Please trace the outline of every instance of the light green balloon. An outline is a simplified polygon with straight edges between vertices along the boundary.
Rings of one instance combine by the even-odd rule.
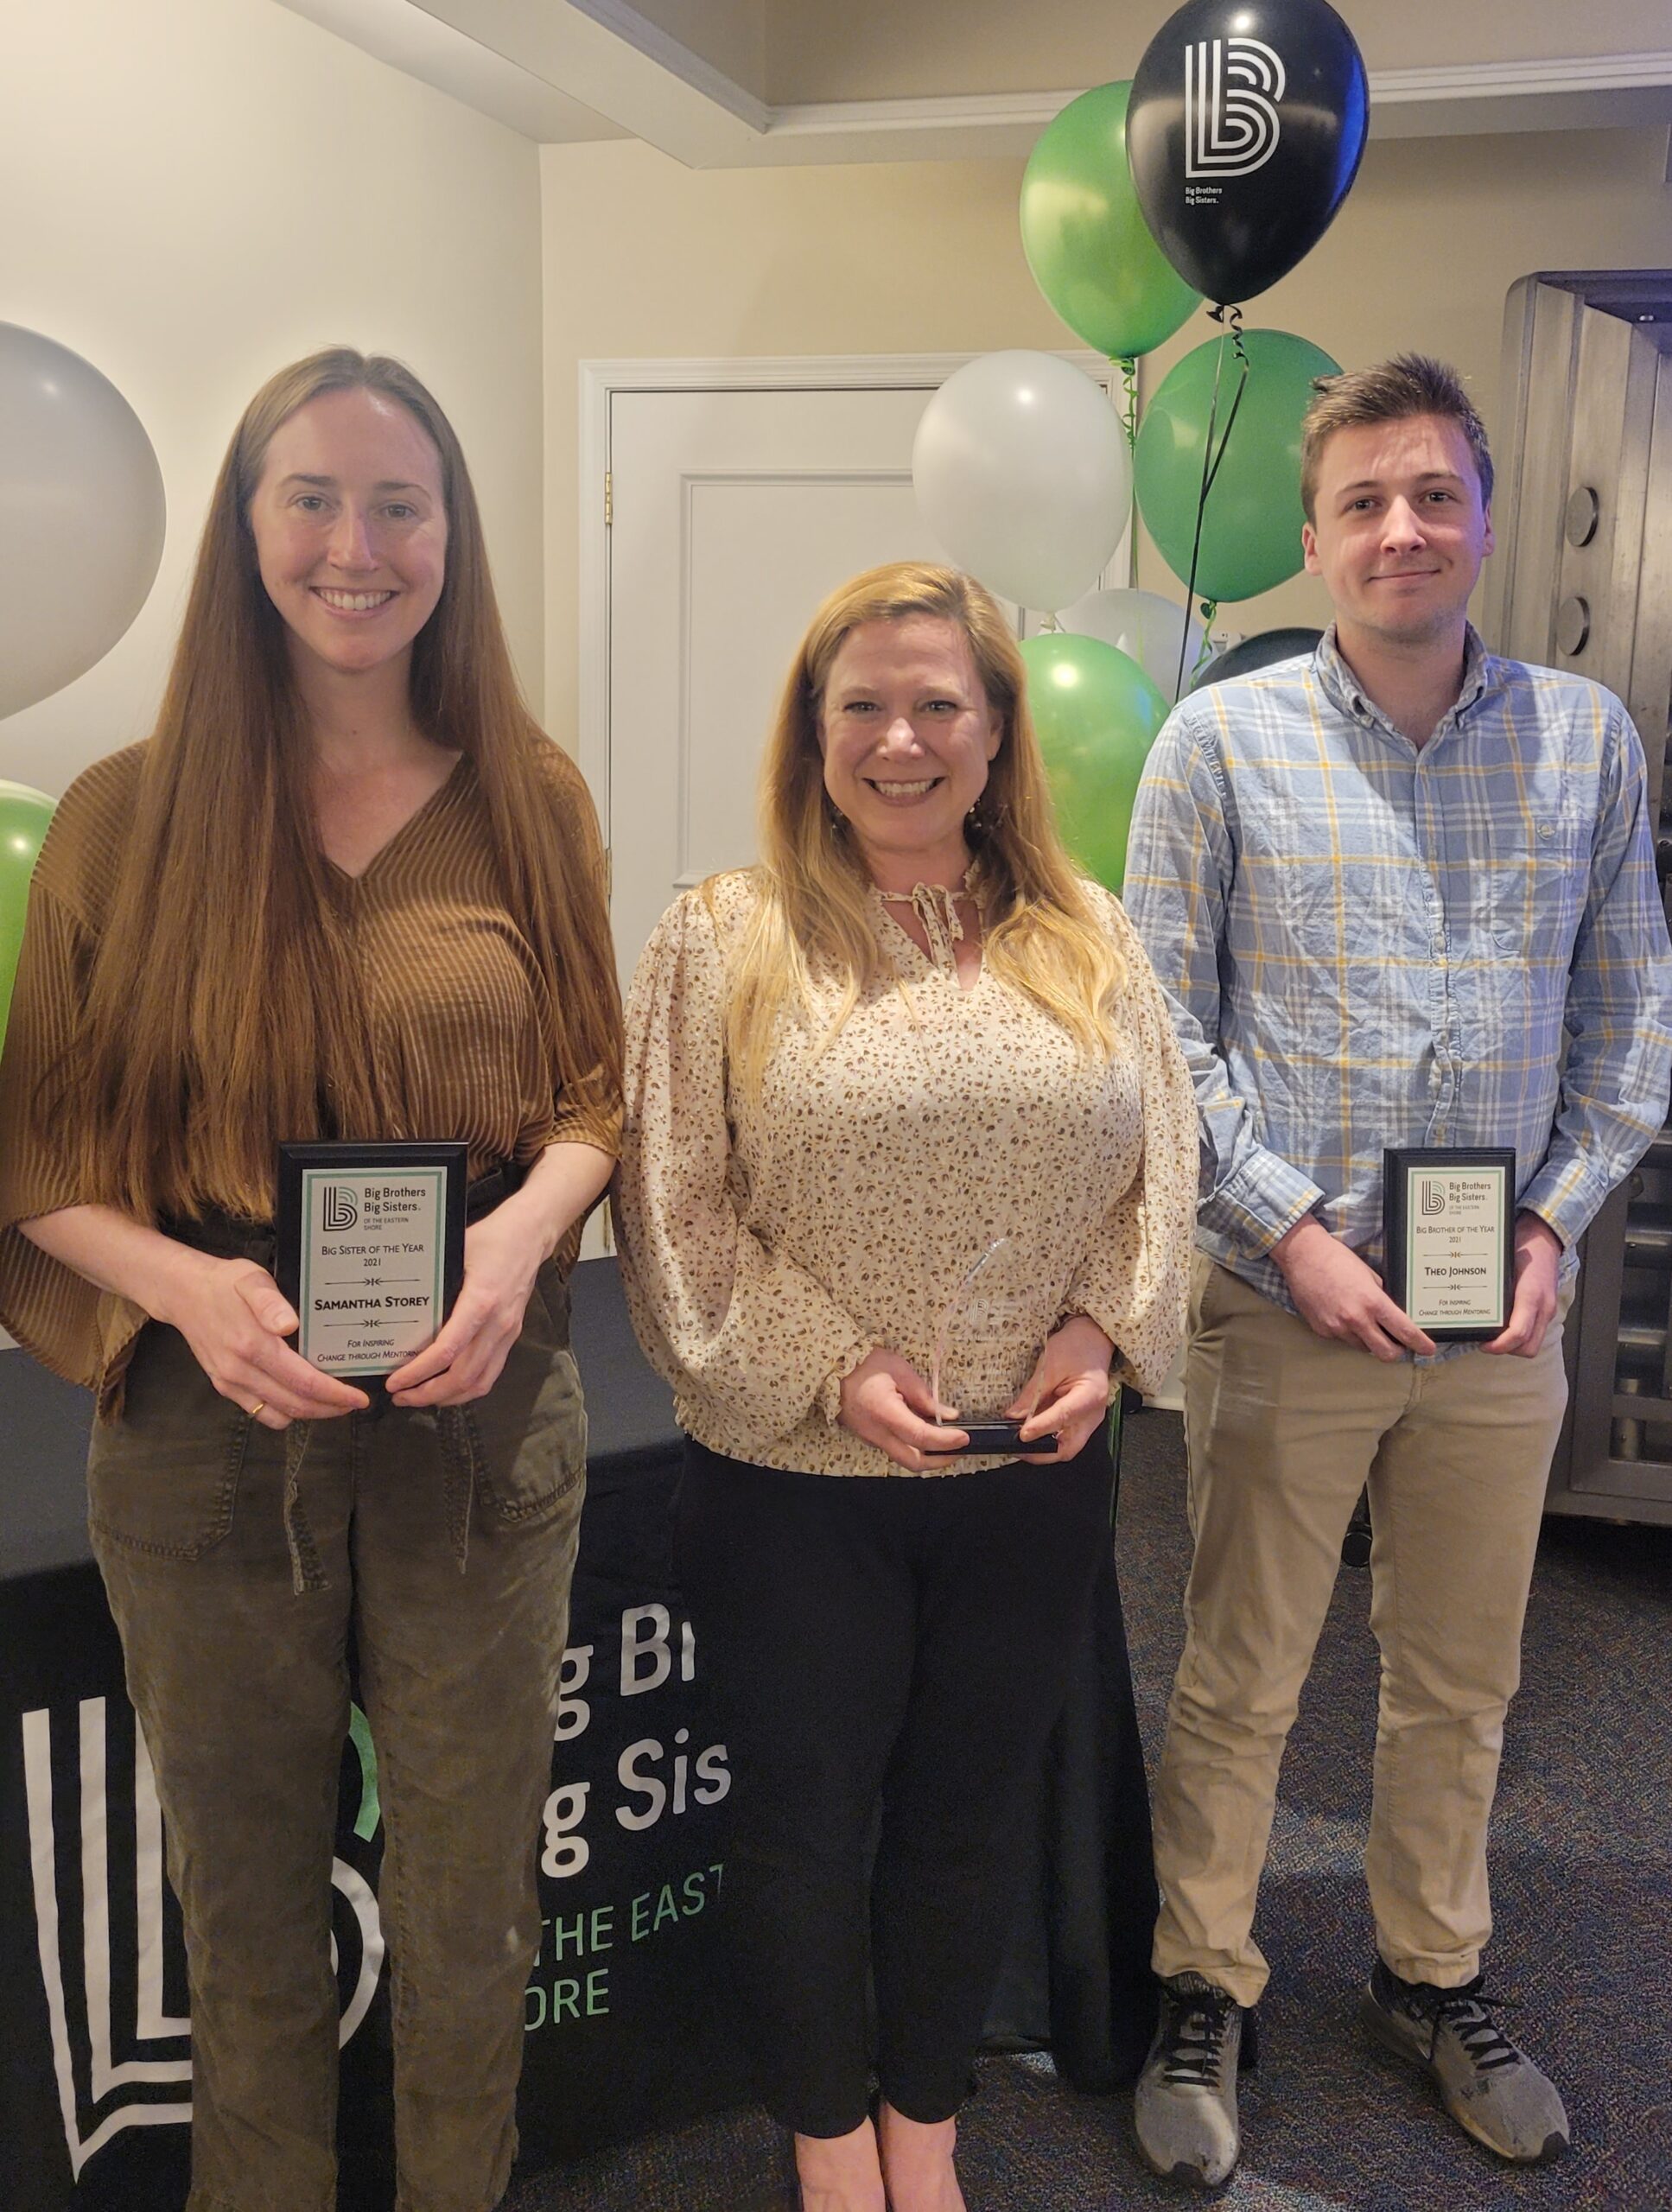
[[[1132,808],[1145,760],[1168,712],[1167,699],[1141,666],[1121,650],[1094,639],[1052,632],[1024,641],[1020,649],[1027,671],[1027,698],[1051,783],[1058,828],[1071,855],[1084,871],[1118,895],[1122,885]]]
[[[3,1042],[17,961],[22,943],[29,882],[55,804],[47,794],[22,785],[0,780],[0,1043]]]
[[[1205,503],[1194,594],[1217,601],[1243,600],[1274,588],[1301,569],[1300,432],[1314,378],[1338,373],[1338,364],[1310,341],[1281,331],[1254,329],[1243,334],[1250,368],[1227,441],[1226,426],[1241,375],[1230,336],[1208,341],[1177,363],[1148,403],[1140,426],[1135,454],[1135,494],[1145,523],[1173,573],[1187,583],[1203,477],[1203,461],[1218,367],[1218,403],[1213,450],[1224,449]]]
[[[1135,196],[1127,161],[1125,125],[1130,81],[1095,87],[1075,99],[1052,121],[1037,143],[1024,174],[1020,207],[1022,243],[1028,264],[1044,295],[1062,320],[1089,344],[1112,358],[1130,358],[1146,353],[1176,331],[1201,301],[1167,262],[1148,231]]]

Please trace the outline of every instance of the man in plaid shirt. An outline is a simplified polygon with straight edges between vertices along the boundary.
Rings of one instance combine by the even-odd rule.
[[[1133,819],[1125,899],[1167,995],[1199,1097],[1205,1160],[1185,1388],[1194,1560],[1155,1811],[1162,2021],[1136,2096],[1139,2145],[1157,2171],[1208,2185],[1228,2176],[1239,2150],[1235,2077],[1268,1967],[1250,1933],[1284,1745],[1326,1611],[1352,1507],[1368,1484],[1374,1524],[1371,1618],[1383,1662],[1367,1870],[1377,1953],[1359,2016],[1376,2042],[1429,2070],[1453,2117],[1505,2159],[1537,2163],[1566,2148],[1569,2125],[1555,2087],[1497,2024],[1483,1988],[1479,1955],[1491,1930],[1484,1846],[1551,1456],[1567,1397],[1561,1338],[1582,1231],[1663,1123],[1672,1056],[1672,961],[1656,880],[1643,748],[1619,702],[1582,677],[1488,655],[1465,615],[1491,534],[1491,465],[1483,424],[1452,371],[1410,355],[1319,383],[1302,441],[1305,563],[1329,588],[1336,620],[1315,653],[1196,693],[1173,712],[1151,754]],[[1515,1299],[1507,1327],[1490,1343],[1437,1347],[1388,1296],[1380,1276],[1383,1146],[1516,1147]]]

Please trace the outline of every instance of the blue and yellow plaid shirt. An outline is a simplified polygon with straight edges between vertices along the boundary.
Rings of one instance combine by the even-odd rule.
[[[1459,699],[1420,751],[1362,694],[1329,632],[1314,654],[1204,690],[1175,708],[1150,754],[1133,817],[1124,899],[1167,995],[1197,1090],[1204,1137],[1198,1244],[1276,1303],[1294,1305],[1268,1249],[1309,1211],[1380,1269],[1383,1146],[1514,1146],[1519,1201],[1556,1230],[1571,1275],[1574,1242],[1663,1123],[1672,1059],[1672,953],[1656,877],[1642,746],[1621,703],[1584,677],[1491,657],[1471,627]]]

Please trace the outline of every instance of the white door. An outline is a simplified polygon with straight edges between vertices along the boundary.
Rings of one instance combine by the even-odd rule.
[[[855,572],[893,559],[946,557],[919,517],[909,477],[912,439],[923,412],[939,373],[865,388],[613,390],[607,423],[613,519],[607,540],[608,614],[607,747],[582,752],[609,823],[615,939],[624,982],[662,912],[679,893],[714,871],[753,861],[755,774],[789,662],[818,602]],[[1110,563],[1110,575],[1126,576],[1124,546]]]
[[[753,859],[754,777],[786,668],[813,611],[828,591],[860,569],[891,559],[944,557],[918,515],[910,480],[910,448],[928,391],[618,391],[611,401],[609,773],[613,925],[624,980],[662,912],[679,892],[715,871]]]

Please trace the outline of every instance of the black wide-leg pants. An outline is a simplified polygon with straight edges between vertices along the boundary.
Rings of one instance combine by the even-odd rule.
[[[689,1440],[678,1510],[677,1565],[736,1782],[723,1893],[744,2023],[766,2105],[780,2123],[813,2137],[846,2134],[864,2120],[874,2056],[884,2096],[907,2118],[934,2123],[959,2108],[1020,1894],[1012,1843],[1063,1701],[1101,1556],[1110,1541],[1112,1462],[1101,1433],[1074,1461],[931,1477],[848,1478],[790,1471],[728,1459]],[[875,1976],[875,2050],[868,2024],[868,1965]]]

